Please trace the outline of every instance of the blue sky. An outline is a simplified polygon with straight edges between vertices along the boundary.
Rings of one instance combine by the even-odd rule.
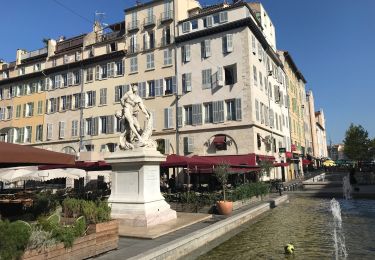
[[[373,76],[375,72],[375,67],[373,63],[375,59],[375,0],[370,0],[261,0],[276,27],[277,44],[278,49],[287,50],[291,53],[294,60],[308,81],[307,88],[314,90],[316,110],[323,108],[326,118],[327,138],[334,143],[342,141],[346,130],[351,122],[362,125],[369,133],[370,137],[375,137],[375,86]],[[123,20],[123,9],[133,5],[136,1],[112,0],[13,0],[2,2],[0,13],[2,24],[0,28],[0,58],[10,61],[15,60],[15,53],[18,48],[30,50],[42,48],[42,38],[57,38],[61,35],[69,37],[90,31],[96,10],[105,13],[104,22],[109,24]],[[210,4],[220,2],[216,0],[201,0],[201,4]]]

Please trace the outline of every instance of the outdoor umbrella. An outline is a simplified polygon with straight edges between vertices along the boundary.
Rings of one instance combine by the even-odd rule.
[[[35,176],[29,176],[32,175],[36,170],[37,172],[37,167],[16,167],[18,168],[4,169],[0,169],[0,181],[8,183],[26,180],[32,180],[41,181],[42,179],[41,177]]]
[[[27,165],[53,164],[63,164],[74,165],[75,161],[75,156],[62,153],[54,152],[43,149],[33,147],[24,145],[19,145],[10,143],[0,142],[0,168]]]
[[[60,178],[64,178],[77,179],[86,177],[86,173],[84,170],[72,168],[68,168],[66,169],[54,169],[38,171],[32,173],[27,176],[31,177],[35,177],[35,178],[39,177],[44,181],[48,181],[54,179]]]

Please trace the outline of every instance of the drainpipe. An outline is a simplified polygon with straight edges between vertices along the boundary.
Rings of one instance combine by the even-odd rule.
[[[84,150],[83,143],[84,130],[83,127],[83,112],[82,99],[84,91],[84,76],[83,63],[84,47],[82,46],[81,56],[81,60],[80,64],[81,64],[80,69],[81,81],[80,98],[79,102],[80,108],[80,115],[79,134],[79,151],[80,153]]]
[[[175,97],[175,118],[176,118],[175,122],[176,134],[175,132],[176,146],[176,154],[178,155],[180,154],[179,143],[179,137],[178,116],[179,91],[178,84],[178,78],[177,59],[177,45],[175,41],[176,35],[177,35],[176,30],[176,9],[177,11],[176,4],[176,0],[173,0],[173,11],[174,15],[173,19],[174,39],[174,61],[175,75],[176,79],[175,81],[176,87],[175,85],[176,90]]]

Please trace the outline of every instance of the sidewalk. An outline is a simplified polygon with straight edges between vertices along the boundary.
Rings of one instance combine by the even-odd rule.
[[[126,259],[149,259],[160,256],[165,255],[175,255],[173,250],[177,250],[181,251],[185,254],[193,252],[197,242],[194,237],[200,238],[209,235],[215,236],[214,232],[222,232],[218,229],[225,229],[225,232],[229,232],[243,224],[247,221],[259,215],[269,209],[272,205],[276,205],[286,200],[287,196],[282,196],[282,197],[272,194],[267,200],[248,205],[236,210],[229,216],[213,215],[211,219],[206,220],[181,229],[152,240],[132,238],[120,237],[118,249],[107,253],[97,257],[95,259],[105,260]],[[183,251],[182,249],[178,249],[179,246],[186,248],[189,248],[190,252]],[[189,245],[191,239],[195,244]],[[206,239],[206,243],[211,242]],[[207,230],[212,228],[216,230]],[[205,243],[202,244],[204,247]]]

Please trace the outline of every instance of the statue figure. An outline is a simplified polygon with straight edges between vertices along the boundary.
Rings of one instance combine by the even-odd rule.
[[[153,119],[151,113],[148,111],[143,103],[142,98],[138,94],[138,85],[133,84],[128,92],[125,93],[121,98],[120,102],[122,106],[122,111],[116,111],[115,116],[120,119],[121,128],[120,143],[119,145],[120,149],[125,150],[133,149],[136,147],[156,147],[156,142],[151,139],[152,131]],[[145,129],[141,130],[138,118],[139,109],[144,113],[146,120]]]

